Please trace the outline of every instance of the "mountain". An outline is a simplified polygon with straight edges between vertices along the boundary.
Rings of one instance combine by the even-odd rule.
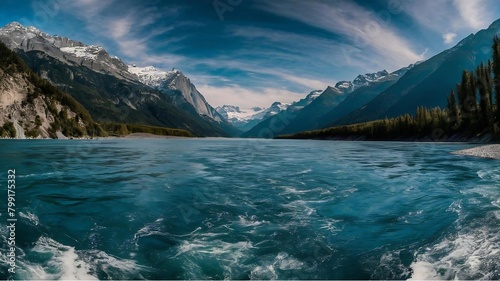
[[[129,67],[118,58],[112,57],[101,47],[84,45],[83,43],[59,36],[51,36],[33,27],[26,27],[14,22],[0,29],[0,41],[5,43],[11,49],[15,50],[33,70],[43,78],[48,79],[54,85],[70,94],[87,109],[97,121],[104,122],[111,121],[185,129],[199,136],[229,136],[239,134],[237,130],[228,123],[221,120],[215,120],[207,115],[201,115],[198,108],[179,97],[184,96],[186,89],[190,90],[195,88],[181,72],[173,72],[168,78],[172,79],[163,89],[155,88],[149,85],[135,73],[129,71]],[[175,93],[170,84],[180,87]],[[191,92],[186,95],[194,94]]]
[[[162,92],[171,96],[175,104],[181,107],[186,103],[188,103],[193,106],[198,114],[208,117],[218,122],[222,122],[222,118],[213,107],[209,105],[207,101],[186,76],[179,70],[174,69],[168,72],[159,70],[151,66],[145,67],[129,66],[128,71],[138,76],[139,80],[144,84],[158,89]]]
[[[281,133],[285,125],[288,125],[291,120],[295,117],[297,113],[305,107],[310,104],[324,92],[320,90],[316,90],[311,92],[304,98],[289,105],[276,102],[270,107],[272,109],[267,116],[263,116],[262,121],[248,131],[242,134],[241,137],[260,138],[262,137],[267,138],[271,138],[280,133]]]
[[[247,137],[267,137],[271,138],[279,134],[290,134],[315,128],[319,125],[322,116],[335,108],[347,98],[349,94],[366,87],[373,87],[398,75],[397,72],[390,74],[385,70],[374,73],[360,74],[352,81],[340,81],[333,87],[329,86],[323,91],[313,91],[304,99],[294,104],[295,106],[272,117],[264,120],[242,136]],[[362,101],[367,97],[362,94],[358,100]]]
[[[215,108],[216,110],[223,118],[229,122],[235,127],[241,131],[246,132],[261,121],[265,116],[268,116],[277,110],[272,107],[265,109],[259,107],[255,107],[247,109],[241,109],[237,106],[227,105]],[[279,108],[275,114],[279,112]]]
[[[129,72],[135,74],[138,78],[140,82],[153,88],[171,97],[173,104],[182,109],[193,114],[197,114],[205,118],[216,127],[219,127],[233,136],[238,136],[241,132],[224,119],[206,100],[204,96],[196,89],[196,87],[180,70],[174,69],[168,72],[159,70],[151,66],[147,67],[138,67],[133,65],[128,67]]]
[[[307,121],[307,126],[300,129],[290,130],[290,133],[295,133],[300,131],[313,130],[327,127],[336,120],[350,113],[366,104],[378,95],[394,84],[409,70],[416,65],[412,64],[407,67],[402,68],[389,74],[385,71],[384,75],[372,80],[371,82],[357,88],[352,92],[341,102],[333,108],[329,108],[328,112],[322,115],[317,114]]]
[[[321,116],[340,104],[346,97],[349,90],[354,88],[345,88],[331,87],[329,86],[322,92],[320,96],[315,99],[309,104],[297,112],[296,117],[291,120],[290,124],[286,125],[281,133],[285,134],[289,134],[307,130],[309,130],[310,127],[315,125],[314,123],[317,117]]]
[[[2,43],[0,44],[0,137],[31,138],[55,138],[101,136],[107,135],[92,119],[89,113],[76,101],[70,96],[57,89],[31,71],[19,56]]]
[[[456,89],[456,84],[460,82],[463,69],[473,70],[482,62],[487,62],[491,55],[492,38],[500,32],[500,20],[496,20],[488,29],[482,30],[465,38],[452,48],[444,51],[437,55],[417,65],[410,70],[393,85],[388,88],[366,105],[334,122],[332,125],[351,124],[388,117],[395,117],[406,113],[415,114],[417,106],[434,107],[438,106],[444,108],[447,103],[447,97],[452,89]]]
[[[40,51],[67,64],[83,66],[100,73],[113,75],[118,78],[133,81],[136,79],[128,70],[128,66],[116,57],[112,57],[101,47],[92,45],[88,46],[81,42],[58,36],[52,36],[39,30],[34,27],[25,27],[15,21],[0,29],[0,40],[12,50],[17,50],[25,52],[34,51]]]
[[[225,105],[216,109],[220,113],[222,117],[228,121],[234,126],[243,132],[247,132],[263,120],[275,115],[284,110],[286,110],[291,106],[290,110],[299,108],[304,106],[298,103],[290,104],[278,102],[274,102],[270,107],[266,108],[255,107],[248,109],[241,109],[237,106]],[[299,101],[305,104],[311,103],[306,99]],[[310,96],[307,97],[312,100],[316,97]]]

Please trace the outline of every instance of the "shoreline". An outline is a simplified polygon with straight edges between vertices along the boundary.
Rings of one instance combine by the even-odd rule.
[[[457,155],[476,157],[483,158],[500,160],[500,144],[490,144],[488,145],[484,145],[482,146],[465,149],[452,152],[452,154]]]
[[[101,140],[124,139],[196,139],[197,137],[172,136],[166,135],[157,135],[145,133],[134,133],[124,136],[117,136],[99,137],[89,138],[91,137],[81,138],[76,138],[70,137],[54,139],[52,138],[0,138],[0,140]]]

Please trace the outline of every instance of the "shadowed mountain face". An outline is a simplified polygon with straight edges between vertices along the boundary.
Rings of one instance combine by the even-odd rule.
[[[479,31],[476,35],[471,35],[464,39],[454,47],[435,56],[426,61],[419,64],[410,70],[396,83],[383,92],[366,105],[349,114],[343,118],[333,122],[333,125],[350,124],[368,121],[386,117],[395,117],[407,113],[414,114],[417,106],[434,107],[436,106],[445,107],[450,90],[456,88],[456,84],[460,82],[461,76],[464,69],[471,70],[475,69],[482,62],[486,62],[491,56],[491,49],[492,39],[495,35],[500,33],[500,20],[497,20],[487,29]]]

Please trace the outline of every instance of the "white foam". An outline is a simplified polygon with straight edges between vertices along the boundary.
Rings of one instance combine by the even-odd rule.
[[[246,215],[244,216],[240,215],[239,218],[239,224],[245,227],[253,227],[260,226],[260,225],[268,223],[267,221],[263,220],[259,221],[257,217],[254,215],[250,216]]]
[[[73,280],[98,280],[96,277],[90,274],[90,266],[79,258],[74,247],[66,246],[46,237],[40,237],[32,251],[40,253],[50,254],[51,257],[44,266],[36,265],[27,267],[28,273],[34,274],[31,276],[26,279],[50,279]]]
[[[438,280],[443,278],[439,276],[438,275],[434,268],[434,265],[428,262],[422,261],[418,261],[420,262],[416,262],[412,263],[411,267],[413,271],[412,277],[406,280]]]
[[[241,241],[232,243],[219,240],[208,240],[204,238],[194,239],[189,241],[185,241],[179,246],[178,251],[175,257],[180,258],[185,261],[183,267],[187,267],[194,271],[197,267],[193,268],[193,264],[196,264],[199,259],[206,261],[210,260],[221,265],[225,279],[234,279],[239,276],[234,275],[235,272],[241,272],[248,269],[248,265],[247,260],[253,258],[252,250],[255,248],[251,242],[247,241]],[[200,279],[201,275],[197,275],[195,279]]]
[[[491,231],[485,227],[465,233],[462,233],[455,236],[446,238],[434,245],[421,250],[411,265],[413,271],[412,280],[422,279],[493,279],[494,269],[500,258],[500,238],[496,230]]]
[[[33,280],[99,280],[96,276],[97,269],[104,272],[108,278],[118,279],[137,278],[143,278],[138,272],[138,270],[147,268],[139,265],[133,260],[121,259],[98,250],[80,251],[76,251],[74,247],[64,245],[50,238],[41,236],[30,251],[33,253],[43,254],[46,260],[42,261],[38,260],[34,262],[27,260],[25,255],[19,256],[18,262],[20,266],[20,275],[22,279]]]
[[[23,213],[25,212],[19,212],[19,216],[28,220],[33,224],[35,225],[39,225],[40,224],[39,219],[36,215],[28,211],[29,212]]]
[[[304,269],[304,263],[292,257],[288,253],[281,252],[272,260],[266,264],[257,266],[251,271],[250,276],[250,280],[262,280],[267,279],[274,280],[279,279],[279,275],[277,270],[283,271],[296,270],[298,271]]]
[[[307,205],[308,201],[301,200],[297,200],[286,204],[283,204],[283,206],[295,212],[295,213],[302,214],[307,216],[311,216],[315,211],[315,209],[308,206]]]

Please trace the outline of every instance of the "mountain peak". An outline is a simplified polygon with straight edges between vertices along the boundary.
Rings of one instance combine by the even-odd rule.
[[[500,27],[500,19],[498,19],[492,23],[489,27],[488,29],[499,29]]]
[[[25,27],[19,23],[20,22],[14,21],[4,26],[4,28],[14,28]]]
[[[43,32],[33,26],[26,27],[16,21],[14,21],[6,25],[2,28],[0,29],[4,29],[10,31],[21,30],[27,32],[38,34],[40,34]]]

